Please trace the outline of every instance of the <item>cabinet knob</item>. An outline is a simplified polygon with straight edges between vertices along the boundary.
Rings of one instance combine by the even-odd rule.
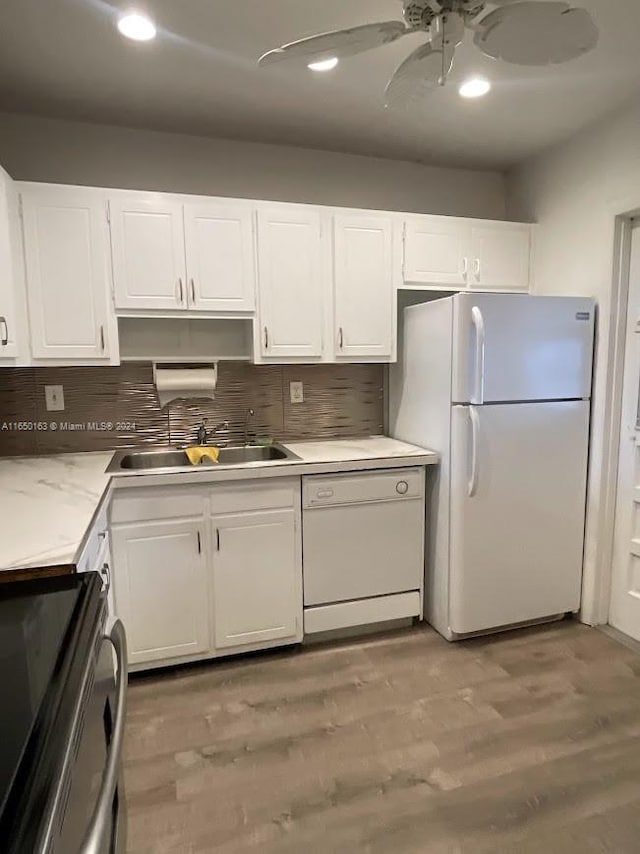
[[[396,492],[401,495],[405,495],[408,491],[408,485],[407,481],[401,480],[396,485]]]

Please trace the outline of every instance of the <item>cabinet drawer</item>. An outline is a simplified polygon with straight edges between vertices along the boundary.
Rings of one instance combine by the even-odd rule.
[[[291,508],[295,506],[300,490],[300,478],[285,479],[275,478],[273,480],[251,481],[231,485],[227,484],[221,484],[211,487],[209,492],[210,502],[210,512],[214,515],[218,515],[268,509]]]
[[[124,489],[114,496],[111,512],[111,524],[127,523],[139,521],[170,519],[184,517],[195,517],[204,515],[206,493],[201,487],[191,488],[187,487],[177,488],[151,487]]]
[[[319,475],[303,477],[303,508],[307,508],[367,502],[419,498],[424,496],[424,475],[423,468],[409,468],[393,469],[375,472],[349,473],[334,475]]]

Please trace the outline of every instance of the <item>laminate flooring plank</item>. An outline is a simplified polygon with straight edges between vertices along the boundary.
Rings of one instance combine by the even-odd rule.
[[[603,634],[573,622],[563,622],[450,645],[426,626],[375,638],[231,659],[132,678],[125,749],[125,781],[129,815],[128,854],[339,854],[466,854],[640,852],[640,657]]]

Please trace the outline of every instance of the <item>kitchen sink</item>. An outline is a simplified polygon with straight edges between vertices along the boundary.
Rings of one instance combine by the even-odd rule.
[[[298,460],[298,457],[280,445],[261,446],[257,445],[243,445],[220,448],[218,462],[214,464],[206,460],[195,466],[191,464],[185,451],[174,448],[161,448],[136,451],[124,451],[116,453],[107,469],[107,473],[154,470],[175,471],[216,468],[220,466],[239,466],[260,463],[266,464],[286,460]]]

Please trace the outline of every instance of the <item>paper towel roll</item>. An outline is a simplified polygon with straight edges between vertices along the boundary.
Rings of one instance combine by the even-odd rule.
[[[205,398],[213,400],[217,381],[217,364],[210,367],[176,368],[156,366],[154,370],[154,379],[160,405],[162,409],[175,399]]]

